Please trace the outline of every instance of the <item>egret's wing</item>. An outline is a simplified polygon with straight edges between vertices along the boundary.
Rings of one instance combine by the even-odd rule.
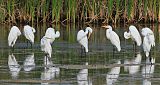
[[[110,34],[110,39],[111,43],[117,47],[118,51],[122,50],[121,49],[119,36],[113,31],[111,31]]]
[[[143,40],[143,49],[146,54],[146,55],[148,58],[149,54],[151,47],[151,43],[150,45],[149,41],[147,37],[144,37]]]
[[[81,45],[85,47],[85,51],[88,52],[88,42],[87,33],[86,33],[82,30],[80,30],[77,35],[77,40]]]
[[[133,28],[129,28],[131,34],[133,39],[135,40],[138,46],[140,46],[142,42],[141,37],[137,29],[135,27]]]
[[[27,39],[31,42],[34,43],[34,34],[32,30],[32,27],[31,27],[27,25],[28,26],[24,26],[24,34]]]

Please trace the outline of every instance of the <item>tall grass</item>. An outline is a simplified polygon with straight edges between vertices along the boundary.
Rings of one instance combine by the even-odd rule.
[[[160,1],[158,0],[0,0],[0,21],[1,23],[10,22],[20,22],[27,21],[32,23],[37,22],[37,23],[42,22],[47,22],[51,20],[52,23],[58,23],[60,22],[65,23],[63,22],[72,23],[79,23],[83,22],[94,23],[99,23],[103,22],[107,23],[112,22],[116,24],[124,21],[124,23],[135,22],[160,22]],[[51,4],[49,3],[52,2]]]

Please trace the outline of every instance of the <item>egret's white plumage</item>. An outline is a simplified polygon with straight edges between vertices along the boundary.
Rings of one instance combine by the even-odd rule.
[[[20,70],[21,70],[21,68],[17,61],[16,60],[15,56],[12,54],[10,55],[9,55],[8,59],[8,63],[9,69],[11,73],[11,75],[13,78],[17,78]]]
[[[121,49],[119,36],[117,35],[118,34],[113,31],[111,26],[109,25],[107,26],[101,26],[109,29],[106,30],[106,36],[111,42],[115,47],[116,45],[117,50],[120,51]]]
[[[85,32],[82,30],[80,30],[77,34],[77,41],[85,48],[85,52],[88,52],[88,40],[90,36],[91,32],[92,34],[92,29],[89,27],[88,26],[85,30]],[[89,35],[87,39],[87,33]]]
[[[143,49],[146,55],[147,58],[149,55],[149,53],[151,49],[151,47],[155,46],[155,39],[154,34],[152,30],[146,27],[142,29],[142,33],[141,31],[143,38],[144,36],[143,41]]]
[[[138,53],[135,58],[129,61],[127,60],[124,61],[124,64],[128,64],[132,65],[133,66],[124,66],[124,70],[127,71],[129,71],[129,74],[133,74],[137,73],[140,69],[140,65],[133,65],[131,64],[140,64],[142,59],[142,57],[140,53]]]
[[[50,43],[52,44],[55,39],[56,38],[60,37],[60,32],[58,31],[56,31],[56,33],[54,28],[49,28],[46,30],[45,37],[50,38]]]
[[[35,66],[34,53],[33,53],[29,55],[28,54],[24,62],[24,71],[28,71],[27,72],[32,70],[36,67]]]
[[[130,38],[134,41],[136,42],[137,46],[140,46],[142,43],[141,37],[136,27],[132,25],[129,27],[129,32],[124,32],[124,35],[125,39],[129,39]]]
[[[106,77],[106,81],[107,85],[113,85],[117,80],[119,76],[120,72],[120,67],[114,67],[110,70],[111,71],[107,73]],[[115,64],[121,64],[121,62],[119,61]]]
[[[12,47],[13,47],[18,37],[19,35],[20,37],[21,33],[18,27],[17,26],[13,26],[10,31],[8,37],[8,45]]]
[[[34,42],[34,38],[35,38],[34,34],[36,31],[34,28],[28,25],[25,25],[24,28],[24,34],[27,39],[33,44]]]
[[[51,57],[52,52],[52,48],[50,43],[50,39],[48,39],[48,38],[44,36],[41,40],[41,51],[43,51]]]

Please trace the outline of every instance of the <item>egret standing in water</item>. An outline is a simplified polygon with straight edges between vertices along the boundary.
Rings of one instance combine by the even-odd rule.
[[[124,32],[124,38],[127,39],[131,38],[133,40],[134,44],[132,45],[134,45],[134,49],[136,49],[135,43],[137,46],[140,46],[142,43],[141,37],[136,27],[132,25],[129,27],[129,32]]]
[[[110,25],[104,26],[101,27],[108,28],[106,31],[106,35],[107,39],[109,39],[114,46],[116,46],[117,50],[120,51],[121,49],[119,36],[113,31],[111,26]]]
[[[45,35],[41,40],[41,51],[45,52],[45,54],[51,58],[52,51],[52,47],[50,43],[50,39],[48,39]]]
[[[8,37],[8,45],[13,48],[15,44],[18,37],[19,35],[20,37],[21,33],[18,27],[17,26],[13,26],[10,31]]]
[[[24,34],[26,38],[30,41],[31,47],[32,49],[32,44],[34,44],[34,38],[35,38],[34,34],[36,31],[34,28],[28,25],[25,25],[24,28]]]
[[[77,40],[80,44],[82,46],[85,48],[85,53],[89,52],[88,51],[88,39],[89,39],[92,32],[92,28],[88,27],[84,30],[86,31],[80,30],[77,34]],[[88,35],[88,36],[87,37],[87,35]]]
[[[151,47],[155,46],[155,39],[154,34],[152,30],[146,27],[142,29],[142,33],[141,31],[143,38],[144,36],[143,41],[143,49],[146,55],[146,57],[148,57],[151,49]]]
[[[60,37],[60,32],[58,31],[54,32],[56,31],[52,28],[48,28],[46,31],[45,35],[41,40],[41,50],[43,51],[48,55],[50,56],[48,57],[51,57],[52,51],[52,46],[51,45],[55,39],[56,38]]]

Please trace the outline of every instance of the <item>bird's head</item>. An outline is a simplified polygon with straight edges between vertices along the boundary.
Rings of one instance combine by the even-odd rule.
[[[111,29],[113,28],[109,25],[105,26],[101,26],[104,28]]]
[[[88,27],[87,26],[86,31],[88,31],[88,39],[89,39],[92,32],[93,31],[92,28]]]

